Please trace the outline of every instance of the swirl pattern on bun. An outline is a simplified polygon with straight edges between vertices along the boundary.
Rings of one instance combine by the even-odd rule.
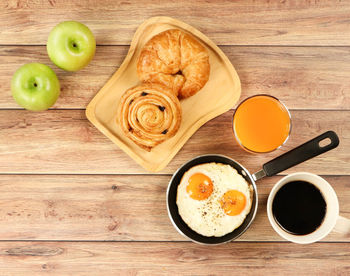
[[[180,127],[181,121],[181,116],[182,112],[180,103],[178,99],[169,88],[163,86],[158,84],[142,84],[131,88],[124,93],[119,104],[118,111],[118,121],[121,128],[125,135],[142,148],[149,151],[157,145],[174,136]]]

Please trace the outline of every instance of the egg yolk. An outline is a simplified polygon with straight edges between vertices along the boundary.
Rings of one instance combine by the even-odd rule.
[[[201,173],[195,173],[189,178],[188,183],[186,190],[189,195],[192,199],[199,200],[204,200],[206,199],[212,194],[213,190],[213,184],[210,178],[207,176]]]
[[[221,207],[227,215],[232,216],[238,215],[239,214],[244,210],[246,203],[246,197],[242,192],[235,190],[229,190],[221,197],[220,202]]]

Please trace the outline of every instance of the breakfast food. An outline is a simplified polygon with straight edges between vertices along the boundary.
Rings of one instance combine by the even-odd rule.
[[[245,218],[250,211],[252,203],[252,188],[240,174],[233,168],[229,165],[218,163],[208,163],[195,166],[188,170],[183,176],[178,186],[176,204],[177,204],[179,213],[184,222],[194,231],[204,236],[209,236],[221,237],[239,227],[243,222]]]
[[[50,32],[47,43],[47,52],[49,57],[54,64],[60,68],[67,71],[77,71],[88,65],[95,55],[96,47],[96,43],[95,38],[91,30],[85,25],[76,21],[63,21],[54,27]]]
[[[160,83],[172,89],[175,95],[181,99],[189,97],[195,94],[205,85],[209,78],[210,71],[209,56],[207,50],[192,36],[177,29],[171,29],[158,34],[147,42],[141,51],[137,65],[137,71],[140,79],[145,82]]]
[[[148,41],[141,51],[137,65],[137,71],[140,78],[143,83],[126,91],[122,97],[118,109],[118,121],[125,135],[135,142],[140,147],[148,151],[154,147],[175,135],[179,128],[181,123],[181,106],[178,98],[186,98],[196,93],[204,86],[208,79],[210,71],[209,58],[207,51],[199,42],[190,35],[176,29],[172,29],[158,34]]]
[[[123,95],[119,104],[118,111],[118,118],[119,124],[126,136],[133,140],[137,145],[146,150],[149,151],[154,147],[175,135],[179,128],[181,121],[181,106],[177,97],[173,94],[169,88],[156,84],[144,84],[128,89]]]
[[[60,94],[60,83],[54,71],[47,65],[39,63],[27,63],[19,68],[14,74],[12,78],[11,84],[12,96],[18,104],[28,110],[37,111],[42,111],[47,109],[54,105]]]
[[[285,143],[289,136],[291,128],[291,118],[288,110],[279,100],[272,96],[266,95],[255,95],[244,100],[236,109],[233,119],[233,124],[234,134],[237,141],[243,148],[253,152],[269,152],[275,150]]]

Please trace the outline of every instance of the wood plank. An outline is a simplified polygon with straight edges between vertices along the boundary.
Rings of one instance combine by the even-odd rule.
[[[50,31],[59,21],[75,19],[88,25],[95,34],[98,44],[109,45],[129,44],[130,40],[138,25],[149,17],[165,15],[177,18],[199,29],[220,45],[341,45],[350,45],[350,33],[349,22],[350,4],[346,1],[256,1],[252,0],[226,1],[207,1],[203,0],[191,1],[180,0],[176,1],[115,1],[111,0],[102,2],[90,0],[72,1],[67,0],[59,1],[45,1],[5,0],[0,2],[0,30],[0,44],[4,45],[23,44],[45,44]]]
[[[55,71],[60,81],[61,87],[61,95],[53,108],[85,108],[91,100],[118,68],[123,61],[128,51],[129,46],[101,46],[97,47],[96,55],[89,65],[85,68],[77,72],[68,72],[60,69],[51,62],[47,54],[45,46],[24,46],[20,47],[16,46],[0,46],[0,57],[5,61],[0,63],[0,90],[6,91],[0,101],[0,108],[21,108],[16,103],[12,97],[11,88],[11,80],[12,76],[17,69],[25,63],[36,62],[47,64]]]
[[[166,206],[166,191],[170,176],[104,175],[84,176],[62,175],[0,175],[0,240],[36,240],[125,241],[186,241],[173,227],[168,217]],[[282,177],[276,176],[258,181],[259,199],[258,215],[249,230],[240,237],[238,241],[283,241],[282,237],[275,233],[268,221],[266,210],[267,197],[274,184]],[[325,176],[324,178],[333,186],[339,198],[340,212],[342,216],[350,218],[350,176]],[[350,242],[350,236],[346,237],[336,233],[332,233],[322,241],[333,241]]]
[[[113,274],[134,275],[177,275],[181,273],[195,275],[223,275],[228,273],[242,275],[281,275],[282,270],[284,275],[346,275],[350,274],[349,259],[350,243],[342,244],[333,244],[321,243],[309,245],[300,245],[281,243],[244,243],[240,242],[211,247],[207,247],[190,243],[85,243],[66,242],[62,243],[32,242],[28,243],[8,242],[0,242],[0,249],[0,273],[7,275],[28,275],[28,271],[37,275],[82,275],[109,275]]]
[[[234,65],[241,79],[242,85],[242,94],[241,99],[260,93],[271,94],[281,99],[290,109],[350,109],[350,93],[346,92],[350,90],[350,82],[345,81],[350,74],[350,47],[245,47],[223,46],[222,49]],[[48,65],[56,71],[62,87],[61,94],[54,108],[85,108],[88,103],[121,64],[128,50],[128,46],[103,46],[97,47],[96,56],[88,67],[78,72],[70,73],[59,69],[48,59],[45,46],[1,46],[0,51],[0,56],[2,60],[0,64],[0,88],[3,93],[0,99],[0,108],[18,108],[11,95],[10,84],[13,73],[23,64],[30,62],[40,62]]]
[[[0,115],[0,173],[60,173],[99,174],[148,173],[137,164],[88,122],[85,117],[84,110],[53,110],[46,112],[35,113],[23,110],[1,110]],[[288,173],[303,170],[319,174],[340,175],[350,175],[350,130],[349,123],[350,111],[292,111],[292,133],[285,146],[278,150],[268,154],[250,154],[241,149],[234,140],[231,127],[232,111],[229,111],[206,124],[191,138],[168,166],[161,173],[171,174],[184,162],[198,155],[212,153],[224,154],[230,156],[242,164],[252,172],[258,171],[264,163],[286,151],[291,149],[322,133],[327,130],[332,129],[338,133],[341,142],[338,148],[288,170]]]

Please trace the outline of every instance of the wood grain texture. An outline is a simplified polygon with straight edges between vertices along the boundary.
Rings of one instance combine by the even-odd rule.
[[[52,110],[45,112],[36,113],[23,110],[0,110],[0,173],[54,173],[103,174],[148,173],[139,166],[86,120],[84,110]],[[340,138],[340,144],[338,148],[288,170],[287,172],[306,171],[318,174],[341,175],[350,175],[350,164],[350,134],[349,121],[350,111],[291,111],[293,128],[289,141],[280,149],[268,154],[249,154],[240,148],[233,137],[231,120],[233,112],[229,111],[207,123],[194,134],[166,168],[159,173],[172,173],[181,165],[188,160],[198,155],[212,153],[228,155],[242,164],[252,172],[258,171],[264,163],[326,131],[331,129],[337,132]]]
[[[350,74],[350,47],[248,47],[222,46],[221,48],[235,67],[241,80],[242,86],[242,94],[241,99],[260,93],[272,94],[280,99],[291,109],[350,109],[350,82],[345,81]],[[0,90],[4,92],[0,98],[0,108],[19,108],[11,96],[10,84],[13,73],[22,65],[29,62],[39,62],[49,65],[57,74],[61,84],[61,95],[53,108],[85,108],[89,102],[118,68],[125,57],[129,46],[97,46],[96,56],[85,69],[73,73],[64,71],[56,67],[48,58],[45,46],[1,46],[0,51]]]
[[[350,271],[349,263],[350,253],[350,243],[336,244],[327,244],[321,243],[310,245],[300,245],[281,243],[249,243],[239,242],[216,246],[207,247],[186,242],[176,243],[107,243],[41,242],[20,243],[16,242],[0,242],[0,274],[28,275],[28,271],[35,275],[128,275],[224,275],[228,274],[249,275],[281,275],[282,270],[284,275],[348,275]]]
[[[187,240],[175,230],[168,217],[166,206],[166,191],[170,176],[139,176],[135,175],[115,176],[96,175],[91,176],[55,175],[0,175],[0,240],[73,240],[86,241],[90,240],[99,241],[182,241]],[[281,237],[275,233],[269,223],[266,212],[266,204],[268,195],[273,186],[282,176],[275,176],[258,181],[259,201],[258,213],[251,227],[240,237],[238,241],[284,241]],[[333,186],[339,198],[340,212],[342,216],[350,218],[350,176],[325,176],[324,178]],[[332,233],[322,241],[329,241],[350,242],[350,238],[336,233]]]
[[[216,1],[154,0],[145,1],[85,0],[2,0],[0,6],[0,157],[0,275],[121,275],[173,275],[177,274],[214,275],[350,275],[350,237],[332,233],[321,242],[310,245],[300,245],[284,242],[272,229],[267,219],[266,204],[268,193],[281,176],[263,179],[257,183],[259,191],[259,207],[256,219],[246,233],[235,242],[219,246],[207,247],[187,242],[172,226],[166,212],[165,193],[170,176],[182,163],[195,156],[207,153],[218,153],[231,156],[252,172],[258,171],[263,163],[329,129],[335,130],[340,138],[339,148],[284,172],[307,171],[323,175],[333,186],[339,197],[341,215],[350,218],[350,81],[350,1],[338,1],[220,0]],[[292,111],[293,129],[289,142],[279,150],[269,154],[251,155],[239,148],[233,139],[231,127],[232,110],[204,125],[188,142],[166,169],[158,175],[150,175],[94,128],[85,118],[84,108],[120,65],[124,58],[135,30],[143,21],[153,16],[170,16],[196,27],[222,48],[236,68],[242,82],[242,99],[258,93],[266,93],[279,97]],[[50,30],[62,20],[76,20],[87,24],[94,33],[98,45],[95,57],[86,69],[73,73],[65,72],[54,66],[47,56],[45,46]],[[20,110],[11,97],[10,82],[13,72],[26,62],[42,62],[53,68],[58,75],[62,88],[61,95],[53,110],[37,113]]]
[[[56,24],[64,20],[75,20],[80,21],[88,25],[94,33],[98,44],[111,45],[122,45],[129,44],[132,36],[139,24],[150,17],[155,16],[170,16],[182,20],[199,29],[213,39],[215,43],[222,45],[350,45],[350,32],[349,23],[350,3],[346,1],[333,1],[329,0],[321,1],[259,1],[249,0],[229,1],[225,0],[221,1],[188,1],[184,0],[176,1],[153,1],[97,1],[89,0],[71,1],[67,0],[59,1],[52,0],[48,1],[5,0],[0,3],[0,44],[4,45],[19,44],[23,45],[30,44],[46,44],[47,38],[50,31]]]

